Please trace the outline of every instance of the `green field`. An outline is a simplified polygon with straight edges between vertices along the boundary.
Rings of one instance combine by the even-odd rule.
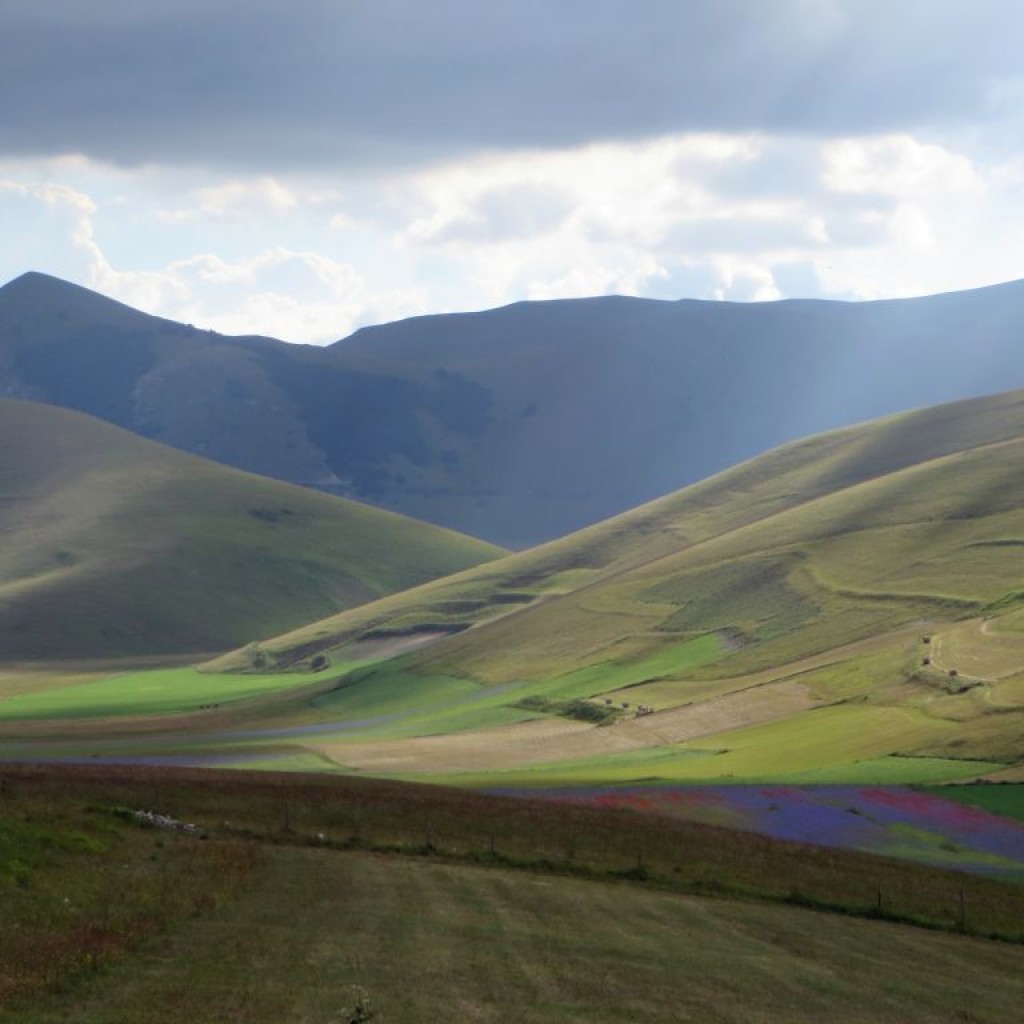
[[[945,799],[953,800],[991,813],[1024,821],[1024,786],[1002,786],[998,785],[976,786],[946,786],[939,789],[930,789],[926,786],[926,791],[936,792]]]
[[[920,678],[911,664],[921,640],[914,634],[885,643],[856,647],[851,655],[829,663],[828,656],[736,678],[700,679],[700,673],[721,650],[717,638],[684,642],[631,664],[594,666],[549,681],[486,686],[455,675],[418,674],[411,655],[362,665],[337,663],[324,673],[242,674],[200,672],[184,667],[135,672],[21,692],[0,701],[0,754],[7,757],[32,756],[32,734],[16,732],[25,725],[46,736],[49,755],[194,755],[198,763],[230,754],[239,766],[338,768],[475,785],[540,785],[646,781],[782,781],[796,783],[941,783],[995,774],[1017,762],[1012,733],[1022,714],[1009,705],[993,706],[983,683],[952,693],[943,677]],[[656,702],[657,713],[636,719],[630,709],[605,726],[557,717],[557,705],[590,698],[597,713],[612,704]],[[106,723],[122,719],[115,743],[104,739]],[[146,725],[134,744],[129,739],[132,721]],[[682,678],[643,682],[654,675],[677,672]]]
[[[815,768],[766,770],[756,763],[738,773],[722,771],[715,752],[656,749],[646,751],[528,768],[472,773],[395,773],[396,777],[446,784],[488,787],[539,788],[604,784],[643,784],[656,782],[693,783],[817,785],[847,784],[862,785],[907,785],[953,783],[973,779],[997,770],[1000,766],[991,762],[918,757],[910,758],[885,756],[830,763]],[[240,762],[238,767],[254,767],[248,762]]]
[[[285,692],[293,688],[324,681],[324,673],[266,674],[229,675],[199,672],[190,666],[130,673],[92,681],[21,694],[0,702],[0,721],[38,720],[176,714],[208,709],[228,703],[262,695]],[[331,673],[353,666],[334,666]]]

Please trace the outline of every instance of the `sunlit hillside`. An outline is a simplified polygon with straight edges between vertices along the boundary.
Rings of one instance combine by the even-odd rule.
[[[356,708],[388,712],[389,721],[312,745],[340,764],[390,772],[466,773],[519,770],[533,766],[548,778],[726,777],[913,778],[921,772],[943,777],[1000,771],[1024,758],[1022,583],[1018,553],[1024,546],[1024,394],[1014,393],[907,414],[799,442],[580,534],[342,614],[267,643],[264,650],[283,668],[314,650],[353,651],[369,637],[418,637],[427,646],[349,682],[311,708],[318,716],[343,718]],[[246,657],[237,653],[214,665],[245,670]]]
[[[1017,444],[1024,435],[1024,391],[906,414],[794,443],[660,500],[566,538],[369,605],[267,643],[286,661],[291,647],[315,641],[327,648],[372,631],[437,627],[453,632],[476,627],[421,656],[437,663],[487,642],[500,632],[529,628],[531,655],[542,661],[540,637],[565,633],[557,622],[573,608],[582,621],[607,622],[606,614],[587,615],[586,608],[616,603],[609,595],[622,594],[630,625],[596,627],[595,651],[638,632],[634,620],[643,621],[658,640],[704,627],[735,629],[745,661],[757,658],[750,641],[768,638],[755,624],[776,617],[793,634],[795,605],[801,621],[819,621],[810,599],[817,586],[820,600],[853,601],[858,609],[879,604],[886,620],[900,619],[904,605],[913,616],[934,607],[979,608],[1015,590],[1015,565],[994,541],[1015,539],[986,534],[1012,533],[1024,486],[1016,474]],[[585,629],[573,631],[568,667],[588,662]],[[790,603],[764,603],[757,595],[775,589]],[[962,552],[960,569],[955,568],[947,551]],[[715,586],[705,576],[712,571],[721,577]],[[495,658],[514,661],[495,647]],[[731,610],[737,600],[751,607]]]

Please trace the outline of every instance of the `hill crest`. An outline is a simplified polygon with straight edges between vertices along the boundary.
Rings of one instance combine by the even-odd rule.
[[[0,557],[0,653],[8,659],[209,651],[254,639],[277,623],[304,621],[315,608],[343,608],[500,554],[488,544],[388,512],[238,471],[150,442],[104,422],[71,411],[33,403],[0,398],[0,527],[6,539]]]

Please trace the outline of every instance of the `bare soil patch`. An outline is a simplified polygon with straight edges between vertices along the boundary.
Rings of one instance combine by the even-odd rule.
[[[452,635],[450,630],[423,630],[409,633],[366,637],[347,645],[335,654],[342,655],[345,660],[358,661],[376,658],[381,659],[395,657],[426,646],[436,641]]]

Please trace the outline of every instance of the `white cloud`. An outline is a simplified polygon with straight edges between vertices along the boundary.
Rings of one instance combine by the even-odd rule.
[[[367,322],[416,314],[426,310],[426,297],[420,289],[386,289],[371,295],[365,279],[354,266],[311,252],[302,252],[276,247],[239,261],[229,261],[213,254],[202,254],[169,265],[161,272],[148,275],[114,274],[106,291],[128,301],[127,296],[149,288],[150,311],[229,334],[261,334],[294,341],[334,341]]]
[[[137,221],[161,222],[166,182],[150,197],[127,197],[119,190],[124,183],[119,172],[105,178],[104,169],[82,160],[57,160],[36,168],[13,168],[23,180],[0,176],[0,217],[18,243],[0,253],[0,281],[33,269],[45,271],[94,289],[144,311],[228,333],[260,333],[298,341],[332,341],[363,324],[425,312],[429,306],[425,288],[381,283],[372,289],[354,263],[313,250],[271,245],[231,258],[210,252],[193,252],[161,264],[147,261],[128,265],[109,256],[99,222],[116,237],[128,224],[138,231]],[[295,206],[292,190],[260,180],[207,189],[189,189],[179,195],[202,196],[212,217],[192,219],[208,238],[210,220],[233,233],[238,220],[228,212],[253,217],[257,208],[277,209],[285,221]],[[42,180],[55,175],[105,181],[110,186],[101,199],[66,183]],[[310,204],[336,202],[337,193],[326,190],[307,193]],[[195,225],[178,223],[175,228],[196,244]]]
[[[295,193],[273,178],[263,177],[251,180],[231,180],[219,185],[196,189],[192,194],[194,201],[194,214],[219,219],[236,220],[283,215],[298,205],[299,200]]]
[[[378,177],[241,176],[211,181],[200,172],[116,169],[78,158],[0,165],[0,212],[9,240],[0,255],[4,279],[33,268],[55,273],[156,314],[232,333],[268,334],[298,341],[330,341],[363,324],[428,312],[481,308],[513,301],[610,293],[745,300],[798,296],[874,298],[956,289],[1024,276],[1024,156],[992,158],[902,134],[826,140],[705,133],[547,151],[506,152]]]
[[[761,265],[745,263],[741,260],[730,258],[716,258],[713,263],[719,279],[713,295],[715,299],[727,301],[756,302],[772,301],[784,297],[780,291],[770,270]]]
[[[466,241],[503,241],[512,231],[464,231],[466,225],[479,225],[496,206],[507,217],[506,203],[510,199],[527,227],[533,226],[533,235],[556,233],[568,217],[578,226],[599,237],[632,240],[641,245],[656,241],[668,228],[664,220],[703,209],[708,201],[701,179],[717,166],[732,160],[748,160],[756,149],[756,139],[697,135],[661,138],[637,144],[606,143],[568,150],[538,151],[493,155],[442,167],[408,177],[422,210],[403,235],[408,244],[460,244]],[[564,216],[551,216],[552,209]]]
[[[328,227],[336,231],[348,231],[356,229],[360,226],[360,221],[351,214],[344,211],[332,214],[328,219]]]
[[[610,143],[562,151],[497,154],[411,176],[408,181],[417,206],[414,218],[398,238],[404,246],[452,260],[465,268],[465,275],[485,301],[492,304],[519,298],[551,298],[610,293],[643,294],[654,282],[666,280],[670,274],[663,262],[667,243],[680,225],[695,225],[747,216],[778,216],[778,204],[721,202],[709,190],[708,184],[725,164],[754,160],[762,144],[757,138],[701,135],[658,138],[633,145]]]
[[[924,144],[906,135],[891,135],[875,138],[843,139],[825,143],[822,149],[823,161],[823,181],[828,188],[837,192],[904,197],[935,195],[973,191],[980,187],[977,172],[968,158],[935,144]]]
[[[642,295],[649,284],[654,280],[667,277],[667,271],[654,257],[647,254],[627,254],[618,263],[594,259],[587,263],[575,265],[559,278],[537,279],[526,282],[525,294],[528,299],[539,300],[609,294]]]
[[[4,177],[0,179],[0,219],[4,224],[9,241],[0,251],[0,265],[10,278],[30,269],[51,270],[77,280],[87,275],[95,257],[95,248],[92,233],[92,218],[96,211],[96,204],[87,194],[68,185],[43,181],[27,181]]]

